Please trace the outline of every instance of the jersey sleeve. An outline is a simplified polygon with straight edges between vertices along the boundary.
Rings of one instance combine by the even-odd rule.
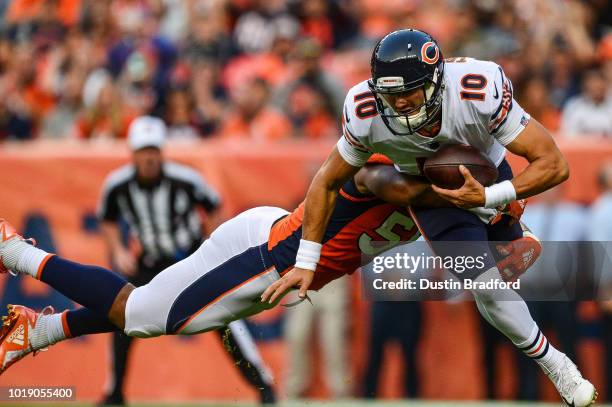
[[[343,108],[342,121],[342,136],[337,143],[337,147],[340,154],[347,163],[356,167],[361,167],[365,164],[372,154],[372,150],[369,144],[370,127],[372,118],[377,115],[376,106],[374,96],[369,90],[366,85],[362,82],[350,90],[346,96]]]
[[[505,146],[513,141],[521,132],[526,127],[530,120],[530,115],[526,113],[513,97],[513,87],[511,82],[499,65],[492,63],[492,72],[488,75],[490,83],[488,83],[485,102],[482,117],[489,132],[500,143]]]

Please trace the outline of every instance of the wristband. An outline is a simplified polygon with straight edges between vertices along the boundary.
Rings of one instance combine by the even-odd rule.
[[[299,247],[296,256],[295,268],[296,267],[313,271],[316,269],[320,257],[322,245],[319,243],[307,240],[301,239]]]
[[[494,184],[489,187],[485,187],[485,208],[496,208],[501,205],[504,205],[513,201],[516,199],[516,191],[511,181],[507,180],[500,183]]]

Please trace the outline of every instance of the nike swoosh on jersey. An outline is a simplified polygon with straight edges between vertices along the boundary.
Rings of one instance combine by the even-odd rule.
[[[348,124],[350,121],[350,115],[349,117],[348,112],[346,108],[346,106],[344,112],[345,118],[345,120]]]
[[[495,92],[493,96],[495,100],[496,99],[499,99],[499,95],[497,87],[495,81],[494,83],[494,88]]]

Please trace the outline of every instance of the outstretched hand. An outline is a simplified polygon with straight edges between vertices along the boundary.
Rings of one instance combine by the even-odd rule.
[[[309,287],[314,277],[314,272],[310,270],[295,267],[287,273],[281,278],[269,286],[262,295],[261,300],[263,302],[273,303],[289,290],[295,287],[299,287],[299,298],[305,298]]]
[[[478,207],[483,207],[485,204],[485,193],[484,186],[477,181],[466,167],[460,164],[459,170],[464,178],[464,183],[461,188],[453,190],[441,188],[432,184],[432,188],[438,195],[452,203],[458,207],[466,209]]]

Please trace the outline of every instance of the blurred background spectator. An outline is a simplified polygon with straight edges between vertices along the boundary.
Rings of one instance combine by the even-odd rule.
[[[234,30],[234,37],[238,50],[245,53],[253,53],[266,52],[271,50],[278,39],[285,36],[291,37],[295,35],[299,29],[299,24],[295,17],[289,13],[286,0],[253,0],[249,9],[238,16]]]
[[[350,394],[348,364],[348,338],[347,334],[348,324],[347,317],[349,294],[349,287],[348,276],[333,281],[317,292],[308,293],[312,300],[312,305],[307,300],[287,309],[284,334],[287,344],[287,354],[288,367],[286,381],[286,396],[290,399],[305,398],[313,381],[313,370],[312,359],[317,345],[320,350],[324,381],[332,399],[347,398]],[[288,295],[297,301],[298,297],[293,293]]]
[[[418,302],[401,302],[373,302],[370,307],[369,354],[363,385],[363,396],[370,399],[380,397],[379,382],[384,365],[383,360],[386,347],[390,342],[396,341],[400,347],[404,369],[403,380],[403,396],[407,398],[419,398],[419,373],[417,367],[418,346],[422,332],[422,304]]]
[[[232,138],[244,138],[264,140],[278,140],[290,137],[292,133],[292,126],[287,117],[270,105],[270,86],[265,79],[256,77],[236,87],[231,93],[230,97],[233,103],[233,108],[226,117],[223,125],[220,131],[223,137]]]
[[[545,77],[542,75],[534,75],[523,83],[522,88],[519,93],[519,104],[534,118],[551,131],[558,131],[560,124],[560,114],[559,110],[553,103]]]
[[[294,136],[314,139],[324,137],[331,138],[337,136],[339,129],[336,123],[341,116],[345,93],[344,88],[337,77],[324,71],[321,65],[321,60],[323,49],[321,44],[312,37],[298,42],[289,62],[289,79],[286,84],[279,87],[274,98],[275,105],[285,113],[294,127]]]
[[[601,190],[601,194],[597,200],[592,205],[589,218],[587,225],[587,240],[594,241],[612,241],[612,161],[601,169],[598,181]]]
[[[562,242],[573,241],[580,241],[585,240],[586,224],[588,217],[588,211],[586,207],[577,203],[563,199],[563,190],[568,184],[562,184],[539,195],[537,200],[533,202],[529,202],[525,209],[522,220],[528,226],[531,231],[543,241],[558,241]]]
[[[612,94],[609,83],[607,83],[603,74],[600,70],[593,69],[585,73],[582,83],[582,90],[581,94],[570,99],[563,110],[563,114],[561,130],[567,136],[572,137],[589,136],[612,137]]]

